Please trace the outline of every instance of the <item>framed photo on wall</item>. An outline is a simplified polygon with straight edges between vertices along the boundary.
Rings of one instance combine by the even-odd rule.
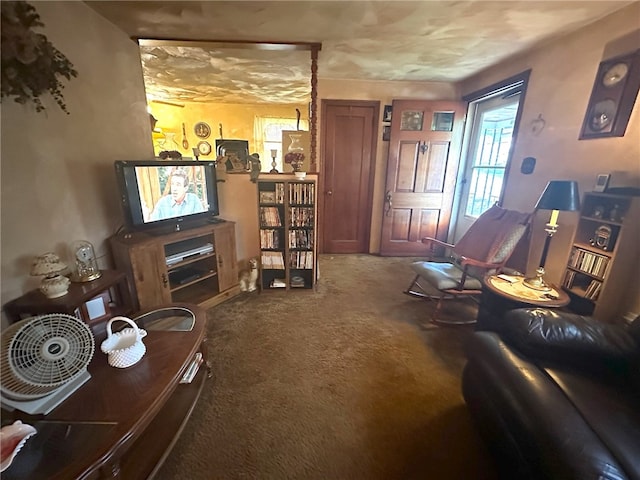
[[[383,122],[391,122],[392,120],[392,105],[386,105],[384,106],[383,117]]]
[[[249,146],[249,142],[245,140],[216,139],[216,154],[223,157],[222,161],[225,165],[227,173],[247,173],[250,169],[248,166]]]
[[[390,140],[391,126],[383,126],[382,136],[382,140],[384,141],[388,141]]]
[[[608,186],[610,178],[610,174],[598,174],[596,178],[596,182],[594,188],[594,192],[605,192]]]

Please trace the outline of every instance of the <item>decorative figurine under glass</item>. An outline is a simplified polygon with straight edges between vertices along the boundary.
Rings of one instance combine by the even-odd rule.
[[[94,247],[90,242],[83,240],[75,241],[71,246],[71,254],[75,261],[76,271],[72,278],[73,281],[80,282],[86,282],[95,280],[101,276],[101,272],[98,267]]]
[[[291,142],[284,157],[285,163],[290,164],[294,172],[301,172],[305,157],[304,152],[304,148],[301,142],[302,135],[293,133],[289,135]]]
[[[67,269],[67,265],[60,260],[59,256],[52,252],[47,252],[35,258],[31,268],[30,275],[35,276],[44,276],[39,290],[48,298],[57,298],[67,294],[70,281],[67,277],[59,274]]]

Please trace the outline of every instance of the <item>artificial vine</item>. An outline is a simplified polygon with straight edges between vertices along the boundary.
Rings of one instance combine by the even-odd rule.
[[[1,1],[1,97],[13,97],[16,102],[22,104],[32,102],[37,112],[43,112],[45,108],[39,96],[48,92],[63,111],[68,114],[62,93],[63,87],[60,77],[70,79],[77,76],[77,72],[70,61],[50,43],[44,34],[33,32],[32,27],[45,27],[33,6],[24,1]]]

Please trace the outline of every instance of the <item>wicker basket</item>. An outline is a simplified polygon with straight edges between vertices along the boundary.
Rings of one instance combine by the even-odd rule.
[[[102,342],[101,347],[102,352],[108,355],[108,364],[117,368],[125,368],[133,365],[139,361],[144,355],[147,349],[141,339],[146,336],[147,332],[143,329],[138,328],[135,322],[128,318],[121,316],[111,318],[106,326],[107,334],[107,338]],[[123,321],[131,325],[131,328],[124,328],[121,332],[112,333],[111,325],[116,321]]]

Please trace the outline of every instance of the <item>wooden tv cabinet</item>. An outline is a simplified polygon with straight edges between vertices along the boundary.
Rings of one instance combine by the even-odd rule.
[[[92,378],[48,415],[31,416],[18,411],[8,412],[2,410],[2,425],[9,424],[18,419],[35,427],[39,432],[28,440],[9,468],[1,474],[3,480],[26,479],[32,480],[73,479],[112,479],[135,480],[153,477],[177,440],[200,395],[207,376],[205,335],[206,312],[198,306],[174,304],[165,307],[186,307],[195,314],[196,320],[192,331],[160,331],[150,330],[143,340],[147,351],[139,363],[124,369],[109,367],[106,354],[100,351],[101,338],[96,340],[96,351],[88,369]],[[202,352],[204,360],[191,383],[181,385],[180,381],[198,352]],[[114,323],[114,329],[119,329],[119,323]]]
[[[114,235],[110,240],[114,260],[118,269],[127,273],[132,291],[132,298],[136,299],[138,309],[150,309],[159,304],[178,303],[187,303],[196,304],[204,308],[210,308],[240,293],[235,237],[235,222],[224,221],[216,224],[209,224],[163,234],[140,232]]]

